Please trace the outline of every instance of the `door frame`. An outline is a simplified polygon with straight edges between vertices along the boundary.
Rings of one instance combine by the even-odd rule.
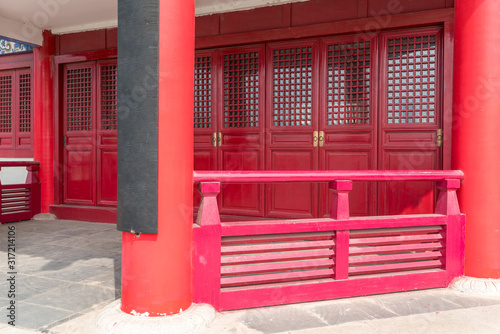
[[[54,132],[53,144],[54,150],[53,163],[54,186],[54,205],[64,204],[64,160],[62,140],[64,134],[63,127],[63,123],[64,119],[63,115],[64,81],[64,73],[63,69],[64,65],[73,63],[102,60],[107,60],[117,58],[118,53],[116,48],[112,49],[108,49],[95,51],[61,55],[54,57],[54,83],[53,98],[54,104],[53,108],[54,116],[53,122]]]

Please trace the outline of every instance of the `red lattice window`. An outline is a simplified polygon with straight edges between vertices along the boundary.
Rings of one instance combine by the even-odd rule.
[[[101,66],[101,130],[117,130],[117,64],[107,65]]]
[[[388,39],[387,60],[387,124],[405,124],[418,123],[431,124],[436,122],[436,78],[437,58],[436,35],[428,35]]]
[[[0,76],[0,133],[12,132],[12,107],[13,79],[11,74]]]
[[[211,128],[212,112],[212,74],[211,72],[212,60],[210,56],[195,57],[194,94],[194,128]]]
[[[67,131],[86,131],[91,130],[92,106],[92,67],[86,67],[84,68],[73,68],[67,70],[67,88],[66,92],[67,104]]]
[[[259,126],[259,52],[246,52],[242,53],[223,54],[223,84],[224,122],[223,120],[224,127],[232,128],[255,127]]]
[[[369,40],[364,42],[340,43],[332,43],[327,46],[327,76],[326,74],[327,88],[326,100],[327,106],[327,125],[370,124],[370,80],[371,50]]]
[[[307,126],[311,125],[312,119],[312,68],[313,51],[311,46],[306,47],[300,47],[282,48],[273,50],[272,61],[273,66],[272,70],[273,82],[273,126]]]
[[[31,132],[31,73],[23,73],[19,75],[19,94],[18,98],[19,102],[19,132]]]

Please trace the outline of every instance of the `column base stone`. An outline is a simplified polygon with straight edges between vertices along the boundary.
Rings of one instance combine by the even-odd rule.
[[[164,334],[192,334],[201,332],[204,329],[215,319],[215,311],[213,307],[206,304],[192,304],[190,308],[178,314],[162,317],[157,317],[135,316],[125,313],[120,308],[122,300],[118,299],[100,311],[96,319],[96,326],[100,333],[105,334],[151,333]]]
[[[40,214],[36,214],[32,219],[33,220],[41,221],[42,220],[56,220],[57,218],[55,214],[49,213],[38,213]]]
[[[451,283],[449,287],[462,292],[482,295],[496,297],[500,297],[500,279],[475,278],[473,277],[462,276],[454,279]]]

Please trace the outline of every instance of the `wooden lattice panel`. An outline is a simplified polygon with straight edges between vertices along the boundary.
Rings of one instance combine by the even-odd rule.
[[[260,284],[293,282],[325,278],[332,278],[334,264],[333,260],[334,252],[334,232],[313,232],[309,233],[275,234],[254,236],[222,237],[221,280],[221,287],[239,287]]]
[[[83,67],[79,68],[70,68],[67,70],[66,85],[66,96],[67,102],[66,106],[67,124],[67,131],[89,131],[92,127],[92,80],[93,72],[91,67]]]
[[[370,124],[370,77],[371,55],[371,47],[369,41],[356,42],[328,43],[327,47],[326,64],[327,68],[326,81],[327,125]]]
[[[12,131],[12,102],[13,79],[11,74],[4,75],[0,75],[0,133],[7,133]]]
[[[194,128],[202,128],[204,129],[212,127],[212,75],[211,70],[212,64],[212,60],[211,56],[201,56],[195,58],[194,95]]]
[[[117,130],[117,67],[116,63],[111,65],[107,65],[101,66],[101,130]]]
[[[18,98],[19,102],[19,132],[31,132],[31,73],[21,73],[19,76],[19,94]]]
[[[429,34],[420,36],[393,38],[387,40],[387,124],[429,124],[436,123],[436,97],[437,85],[436,80],[437,72],[437,56],[436,35]]]
[[[272,90],[273,108],[272,121],[274,126],[310,126],[312,121],[312,93],[313,51],[311,46],[298,47],[282,48],[273,50],[272,59],[272,72],[273,86]]]
[[[385,229],[359,230],[350,232],[349,271],[349,276],[358,275],[368,275],[390,273],[419,270],[436,269],[441,268],[444,263],[444,251],[445,247],[444,243],[443,231],[441,226],[420,227]]]
[[[236,128],[259,127],[259,52],[254,51],[252,52],[231,53],[223,55],[223,108],[224,112],[223,125],[226,128]]]

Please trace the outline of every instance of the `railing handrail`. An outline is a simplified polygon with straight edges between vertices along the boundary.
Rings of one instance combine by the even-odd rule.
[[[0,161],[0,168],[3,167],[22,167],[35,165],[39,166],[40,164],[40,162],[36,161]]]
[[[207,182],[240,183],[270,183],[293,182],[327,182],[339,180],[368,181],[440,181],[448,179],[464,179],[464,173],[459,170],[407,170],[403,171],[399,170],[352,170],[334,171],[330,170],[310,171],[295,171],[278,170],[274,171],[194,171],[194,183]]]

